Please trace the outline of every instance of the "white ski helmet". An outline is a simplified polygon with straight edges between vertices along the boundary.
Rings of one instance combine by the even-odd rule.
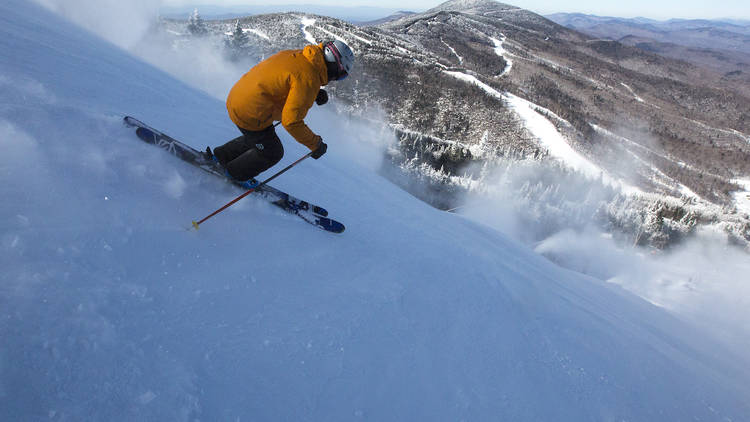
[[[324,53],[325,61],[332,64],[336,64],[336,73],[335,71],[336,80],[341,80],[347,77],[353,66],[354,62],[354,54],[344,42],[337,40],[324,43]]]

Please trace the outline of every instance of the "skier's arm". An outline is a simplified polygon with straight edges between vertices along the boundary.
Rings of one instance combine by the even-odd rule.
[[[288,96],[282,111],[282,124],[289,134],[293,136],[297,141],[306,146],[311,150],[317,149],[321,140],[320,136],[313,133],[305,123],[304,119],[308,111],[312,106],[319,91],[319,87],[310,82],[293,78]]]

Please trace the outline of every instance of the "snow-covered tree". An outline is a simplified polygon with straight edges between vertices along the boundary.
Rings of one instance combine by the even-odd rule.
[[[197,36],[202,36],[207,34],[208,30],[205,23],[199,14],[196,7],[191,15],[188,20],[188,24],[187,28],[190,33]]]
[[[237,19],[234,29],[232,33],[231,44],[232,48],[237,51],[241,50],[246,47],[248,41],[248,37],[243,30],[238,20]]]
[[[249,39],[241,27],[239,20],[237,20],[231,35],[226,41],[227,48],[229,51],[229,56],[231,60],[238,60],[240,57],[249,53],[249,48],[248,43]]]

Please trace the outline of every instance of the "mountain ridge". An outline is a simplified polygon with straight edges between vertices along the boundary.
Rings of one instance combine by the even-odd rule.
[[[561,13],[547,16],[554,21],[563,25],[592,35],[616,40],[628,35],[649,38],[662,42],[670,42],[697,48],[713,48],[727,50],[735,50],[746,53],[750,53],[750,22],[731,23],[724,20],[688,19],[673,19],[665,21],[633,19],[580,14],[569,14]]]

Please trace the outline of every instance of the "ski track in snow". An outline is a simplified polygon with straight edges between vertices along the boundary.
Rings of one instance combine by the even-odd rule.
[[[733,195],[734,201],[737,208],[738,212],[745,214],[750,215],[750,179],[738,179],[732,181],[738,184],[743,187],[746,191],[742,191],[734,192]]]
[[[622,189],[623,192],[630,194],[641,193],[639,189],[624,182],[613,178],[604,171],[577,152],[570,146],[565,138],[547,118],[536,111],[539,110],[554,115],[551,111],[509,93],[501,93],[490,86],[480,81],[472,75],[456,71],[443,71],[452,76],[478,86],[490,95],[507,103],[518,115],[524,122],[526,127],[552,155],[573,169],[593,179],[601,179],[605,184]]]
[[[373,43],[372,41],[357,35],[351,32],[347,32],[347,35],[364,43],[370,45]],[[346,40],[340,37],[334,33],[319,27],[317,28],[319,29],[335,38],[340,40],[344,42],[348,42]],[[330,25],[326,24],[326,26],[333,29],[334,27]],[[351,49],[351,44],[350,47]]]
[[[307,28],[314,25],[316,21],[315,19],[305,17],[301,19],[301,29],[305,38],[309,43],[314,45],[318,44],[316,40],[307,30]]]
[[[743,139],[750,144],[750,135],[747,135],[741,132],[734,129],[730,129],[730,131],[740,138]]]
[[[611,87],[604,83],[581,73],[574,69],[560,64],[551,60],[533,54],[529,52],[528,53],[532,58],[523,57],[506,51],[505,54],[513,56],[517,59],[546,65],[557,71],[562,71],[567,72],[591,83],[595,87],[602,89],[612,89]]]
[[[459,62],[459,66],[463,64],[463,58],[456,52],[454,48],[444,41],[441,36],[441,41],[446,47],[450,49],[450,50],[457,58]]]
[[[670,177],[657,168],[641,158],[636,154],[628,150],[629,153],[636,159],[648,167],[657,174],[666,180],[670,180],[673,185],[668,185],[657,180],[654,181],[671,189],[677,186],[677,189],[682,193],[680,194],[690,197],[699,198],[701,197],[689,188],[678,181]],[[684,166],[684,162],[683,164],[678,163],[672,159],[649,148],[639,144],[631,140],[616,134],[595,124],[589,124],[594,130],[619,141],[646,151],[661,158]]]
[[[501,34],[501,39],[499,40],[490,36],[490,40],[491,40],[495,46],[494,50],[497,55],[503,58],[506,62],[506,66],[504,70],[497,76],[500,77],[507,75],[511,71],[513,62],[507,57],[511,54],[504,50],[503,44],[506,40],[505,36]]]
[[[679,116],[685,120],[695,124],[705,129],[716,131],[723,133],[728,135],[735,136],[746,142],[750,143],[750,136],[744,134],[734,129],[726,129],[718,128],[711,126],[699,121],[683,116]]]
[[[350,44],[346,39],[338,35],[319,26],[315,27],[320,31],[325,33],[337,40],[341,41],[347,44],[348,45]],[[353,50],[355,53],[357,52]]]
[[[628,90],[634,97],[638,102],[645,102],[642,98],[637,95],[631,87],[626,84],[622,82],[619,83]]]
[[[537,137],[550,153],[572,168],[593,179],[601,179],[603,183],[614,187],[618,187],[628,194],[642,193],[641,190],[622,181],[611,177],[606,172],[574,150],[563,136],[547,118],[537,112],[538,108],[548,114],[553,112],[507,92],[506,95],[510,105],[526,123],[527,127],[533,135]]]
[[[242,31],[246,33],[249,32],[254,34],[260,37],[270,41],[270,37],[262,31],[257,29],[247,29],[243,28]]]
[[[82,420],[111,421],[357,420],[541,420],[744,420],[750,412],[747,357],[724,350],[709,335],[615,286],[565,270],[488,227],[430,207],[380,176],[384,146],[367,144],[383,133],[315,107],[305,120],[331,143],[323,160],[306,160],[273,184],[324,206],[348,226],[342,236],[320,231],[250,195],[195,231],[185,227],[240,193],[228,184],[138,140],[122,123],[123,113],[134,116],[193,146],[217,145],[238,135],[222,103],[26,0],[0,2],[0,222],[0,421]],[[279,129],[286,152],[279,169],[308,151]]]

